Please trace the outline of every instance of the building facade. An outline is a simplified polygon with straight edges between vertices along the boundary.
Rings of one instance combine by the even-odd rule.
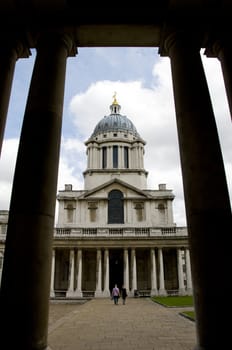
[[[85,143],[87,150],[87,167],[83,174],[84,178],[84,190],[74,190],[71,184],[66,184],[64,190],[60,190],[57,195],[58,205],[58,218],[54,233],[51,278],[51,298],[109,297],[115,283],[121,288],[124,283],[129,296],[169,295],[174,294],[181,295],[192,294],[191,272],[187,231],[187,227],[177,227],[174,222],[172,205],[174,198],[172,190],[166,188],[166,184],[159,184],[158,189],[147,189],[147,179],[148,173],[144,168],[144,152],[145,142],[138,133],[136,128],[129,118],[119,113],[121,108],[115,97],[110,108],[110,114],[104,117],[99,121],[90,137]],[[0,277],[2,271],[8,216],[8,211],[0,211]]]
[[[131,120],[125,116],[120,114],[121,107],[114,96],[109,115],[103,117],[97,124],[92,134],[85,144],[87,149],[87,167],[84,173],[84,190],[74,190],[71,184],[66,184],[64,190],[58,191],[58,219],[54,235],[51,288],[51,297],[108,297],[115,283],[120,287],[124,284],[128,291],[128,296],[143,295],[192,294],[192,289],[187,231],[187,227],[177,227],[174,222],[172,205],[174,198],[172,190],[166,188],[166,184],[160,184],[157,190],[147,189],[147,179],[148,173],[144,168],[144,152],[145,142],[140,136]]]

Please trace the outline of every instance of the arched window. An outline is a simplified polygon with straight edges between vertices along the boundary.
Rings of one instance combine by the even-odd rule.
[[[113,190],[109,193],[108,198],[108,223],[111,224],[123,224],[124,222],[124,207],[123,194],[121,191],[117,190]]]

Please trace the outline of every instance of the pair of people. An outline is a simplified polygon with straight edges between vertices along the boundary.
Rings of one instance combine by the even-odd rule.
[[[114,304],[117,305],[118,305],[118,300],[120,296],[120,291],[116,283],[114,287],[112,290],[112,299],[114,300]],[[123,286],[122,285],[121,293],[123,304],[124,305],[125,305],[127,294],[126,288]]]

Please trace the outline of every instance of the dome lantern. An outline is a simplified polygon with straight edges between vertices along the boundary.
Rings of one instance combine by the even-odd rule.
[[[113,102],[110,107],[111,113],[112,114],[119,114],[120,112],[121,107],[118,103],[116,97],[116,91],[113,96],[113,100],[114,98]]]

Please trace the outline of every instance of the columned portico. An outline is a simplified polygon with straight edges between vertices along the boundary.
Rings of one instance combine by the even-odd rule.
[[[65,263],[63,259],[61,265],[59,261],[55,261],[56,254],[54,248],[53,253],[51,283],[51,289],[50,294],[53,299],[57,295],[63,294],[68,299],[82,298],[87,292],[89,296],[100,297],[109,297],[110,293],[109,282],[110,278],[109,253],[113,250],[106,248],[102,249],[98,248],[95,253],[96,255],[96,264],[91,265],[96,271],[96,281],[93,285],[93,289],[87,291],[82,289],[82,278],[83,274],[82,267],[82,249],[78,249],[75,254],[75,249],[70,249],[67,255],[69,259],[67,262],[69,266],[67,283],[68,287],[66,292],[62,288],[63,284],[59,290],[59,281],[56,281],[56,290],[54,290],[55,270],[54,265],[60,266]],[[137,279],[137,270],[136,251],[141,249],[139,247],[130,249],[126,248],[120,249],[123,251],[122,262],[122,268],[123,278],[122,283],[119,285],[120,289],[124,283],[126,287],[129,297],[134,297],[136,294],[149,296],[156,295],[167,295],[167,291],[165,286],[164,269],[166,263],[169,267],[170,262],[167,259],[163,260],[163,249],[158,247],[158,259],[156,262],[156,257],[155,248],[149,248],[149,255],[144,254],[144,258],[142,261],[140,253],[140,265],[140,271],[145,270],[147,265],[149,265],[148,275],[150,276],[149,288],[145,289],[137,286],[144,280],[145,274],[141,275]],[[179,290],[178,295],[191,295],[191,279],[188,250],[182,255],[183,251],[181,248],[173,249],[173,255],[178,254],[177,264],[178,268],[173,273],[174,278],[173,283],[175,286],[175,276],[177,276],[179,283]],[[120,280],[120,269],[115,269],[111,267],[112,278],[115,280]],[[121,264],[119,256],[115,255],[110,264]],[[184,284],[184,264],[186,272],[186,281]],[[60,271],[61,276],[66,273],[64,269]],[[63,256],[57,254],[57,259]],[[172,292],[176,295],[176,289]],[[159,266],[159,270],[157,272],[157,266]],[[168,294],[172,294],[171,289]],[[130,256],[130,265],[129,263]]]

